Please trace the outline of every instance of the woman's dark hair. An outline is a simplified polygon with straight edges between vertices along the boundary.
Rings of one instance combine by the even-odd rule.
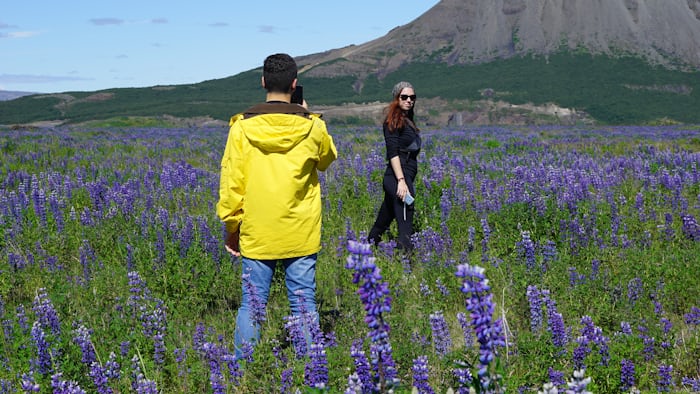
[[[271,55],[265,59],[263,69],[263,75],[265,82],[265,87],[268,92],[287,93],[291,91],[291,86],[294,79],[297,78],[297,65],[293,58],[287,54],[280,53]]]
[[[414,123],[414,108],[412,107],[408,112],[404,112],[399,105],[399,98],[397,95],[392,101],[386,109],[385,111],[386,115],[385,122],[388,126],[389,132],[394,132],[404,127],[407,119],[411,121],[417,132],[418,130]]]

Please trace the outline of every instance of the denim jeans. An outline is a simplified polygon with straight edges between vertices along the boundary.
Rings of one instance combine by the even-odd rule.
[[[278,262],[283,264],[285,271],[285,279],[290,307],[292,315],[301,315],[307,313],[317,314],[315,297],[316,283],[315,277],[317,254],[305,256],[278,260],[258,260],[242,257],[242,284],[243,288],[241,305],[238,309],[234,339],[236,357],[241,357],[241,347],[244,342],[254,345],[260,339],[260,326],[253,319],[257,309],[266,308],[273,274]]]

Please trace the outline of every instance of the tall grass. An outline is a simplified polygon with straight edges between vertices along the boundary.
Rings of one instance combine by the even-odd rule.
[[[696,129],[675,127],[560,128],[479,128],[425,131],[417,187],[415,253],[408,256],[396,252],[391,235],[376,249],[361,244],[382,199],[380,180],[385,165],[383,141],[376,128],[332,128],[340,158],[321,177],[324,195],[323,248],[318,261],[318,302],[323,340],[300,354],[294,345],[282,271],[275,274],[261,340],[250,357],[235,359],[232,345],[236,311],[241,299],[240,262],[223,252],[223,229],[213,213],[218,193],[218,168],[227,132],[222,129],[71,129],[0,131],[0,322],[0,392],[231,392],[345,392],[350,387],[362,387],[361,391],[468,392],[469,386],[480,392],[534,392],[578,385],[596,393],[700,390],[700,281],[697,274],[700,263],[700,146]],[[368,293],[381,303],[367,309]]]

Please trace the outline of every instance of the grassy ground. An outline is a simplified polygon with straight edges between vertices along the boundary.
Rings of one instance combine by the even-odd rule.
[[[408,258],[393,251],[391,234],[372,253],[380,282],[388,285],[391,310],[379,314],[387,326],[400,392],[411,392],[416,358],[427,356],[427,384],[437,392],[461,387],[454,373],[458,367],[477,375],[479,344],[472,327],[464,331],[459,319],[471,295],[461,291],[464,279],[456,276],[459,265],[481,266],[489,282],[493,322],[499,318],[506,346],[493,348],[498,357],[486,369],[507,392],[535,392],[551,381],[563,389],[576,370],[584,369],[590,391],[599,393],[627,391],[632,384],[644,392],[690,390],[700,377],[698,256],[700,252],[700,181],[697,130],[678,127],[623,127],[603,128],[487,128],[425,130],[416,195],[416,252]],[[240,263],[222,251],[222,227],[213,213],[218,191],[218,166],[226,135],[225,129],[95,128],[43,130],[8,130],[0,132],[0,233],[0,319],[4,328],[0,341],[0,393],[26,391],[35,383],[41,392],[78,385],[86,392],[147,392],[146,386],[165,392],[312,392],[304,373],[311,357],[296,357],[283,324],[289,312],[282,273],[276,272],[261,341],[251,361],[231,360],[235,313],[240,301]],[[385,166],[383,141],[375,128],[331,128],[341,157],[322,177],[324,195],[323,248],[318,260],[318,303],[322,330],[336,341],[326,341],[327,392],[344,392],[358,360],[350,353],[355,340],[370,359],[372,342],[352,270],[347,268],[347,241],[361,239],[371,225],[382,197],[380,178]],[[622,373],[633,364],[633,374]]]

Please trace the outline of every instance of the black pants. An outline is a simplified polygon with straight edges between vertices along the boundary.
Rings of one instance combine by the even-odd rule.
[[[397,247],[407,250],[411,250],[413,246],[411,240],[411,236],[413,233],[413,219],[415,208],[415,204],[407,205],[396,195],[397,186],[397,181],[393,173],[385,173],[383,181],[384,199],[377,216],[375,222],[368,235],[368,241],[376,245],[381,241],[381,237],[388,229],[394,219],[397,221],[398,233]],[[408,178],[408,174],[404,173],[405,179],[411,195],[415,196],[413,181],[413,177]]]

